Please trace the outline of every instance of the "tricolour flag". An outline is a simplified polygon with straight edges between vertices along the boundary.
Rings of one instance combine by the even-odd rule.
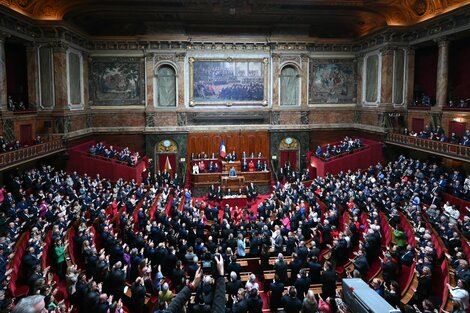
[[[222,158],[225,158],[226,154],[226,149],[225,144],[223,139],[220,145],[220,149],[219,153]]]

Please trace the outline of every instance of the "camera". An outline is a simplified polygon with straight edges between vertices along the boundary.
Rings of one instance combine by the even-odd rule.
[[[214,263],[213,260],[203,260],[202,263],[202,267],[203,273],[208,274],[212,274],[213,272],[213,267]]]

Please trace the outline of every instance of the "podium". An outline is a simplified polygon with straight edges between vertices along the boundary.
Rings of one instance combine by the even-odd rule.
[[[223,175],[222,177],[221,175],[221,186],[224,191],[228,189],[235,190],[237,190],[245,187],[245,177],[240,175],[232,177]]]
[[[222,164],[222,172],[226,172],[228,173],[231,168],[234,167],[237,172],[240,172],[241,170],[241,163],[240,161],[228,162],[223,161]]]

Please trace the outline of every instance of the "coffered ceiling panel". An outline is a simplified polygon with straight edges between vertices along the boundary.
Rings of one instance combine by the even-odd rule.
[[[324,38],[357,38],[389,25],[412,25],[463,6],[469,4],[470,0],[289,0],[118,0],[0,0],[1,4],[34,19],[43,20],[62,20],[92,35],[114,35],[118,36],[139,35],[146,35],[164,32],[181,35],[222,33],[231,34],[238,31],[259,35],[271,36],[277,32]]]

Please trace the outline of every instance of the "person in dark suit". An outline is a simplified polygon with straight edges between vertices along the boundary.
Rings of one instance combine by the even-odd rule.
[[[335,271],[331,268],[331,263],[327,261],[324,264],[322,275],[321,277],[322,289],[322,297],[326,299],[326,298],[331,297],[335,297],[336,291],[336,275]]]
[[[297,295],[297,291],[295,287],[291,286],[290,288],[289,286],[288,294],[284,295],[281,300],[282,306],[284,307],[284,311],[287,313],[297,313],[301,310],[302,306],[302,302],[298,299]]]
[[[281,307],[281,301],[282,295],[284,291],[284,285],[283,283],[279,281],[279,276],[276,274],[274,279],[272,283],[270,284],[269,289],[271,293],[270,296],[270,308],[272,312],[276,312],[279,307]]]
[[[418,276],[418,285],[416,288],[414,295],[414,300],[419,304],[424,300],[428,298],[430,294],[432,286],[431,271],[429,267],[425,266],[424,268],[423,266],[422,274]]]
[[[232,309],[232,313],[246,313],[248,310],[247,300],[245,296],[245,290],[244,288],[240,288],[237,293],[236,297],[232,297],[233,302]]]
[[[134,283],[131,287],[132,294],[131,299],[132,304],[133,312],[139,313],[143,313],[145,304],[146,288],[145,288],[143,279],[141,277],[137,277],[136,281]]]
[[[97,304],[98,304],[99,300],[99,288],[96,282],[93,280],[90,284],[90,288],[86,294],[85,295],[83,299],[79,299],[79,301],[83,301],[84,308],[89,309],[94,309]]]
[[[238,277],[236,272],[231,272],[230,275],[230,280],[227,284],[226,289],[227,289],[227,293],[230,297],[229,298],[229,306],[232,306],[233,302],[233,296],[237,296],[237,294],[240,288],[244,288],[244,284],[243,283]]]
[[[195,254],[193,257],[193,260],[190,262],[189,263],[187,267],[187,270],[190,280],[194,279],[196,273],[199,267],[198,264],[198,258]]]
[[[410,266],[413,264],[415,257],[415,251],[412,245],[407,245],[406,251],[401,255],[401,264],[408,266]]]
[[[279,281],[285,284],[287,283],[288,277],[287,272],[288,268],[287,264],[284,260],[284,256],[281,254],[283,253],[279,253],[278,258],[275,263],[274,265],[274,269],[277,276],[278,274],[279,280]]]
[[[320,263],[318,261],[318,257],[316,256],[312,256],[307,264],[307,265],[309,269],[309,277],[310,281],[312,284],[316,284],[320,283],[321,279],[321,273],[322,267]]]
[[[237,259],[236,255],[232,255],[230,261],[230,262],[227,267],[227,271],[231,272],[235,272],[237,275],[237,277],[240,277],[241,267],[241,266],[238,262],[237,264]]]
[[[357,252],[357,257],[353,260],[353,264],[355,269],[358,270],[362,277],[365,277],[369,268],[369,265],[366,257],[361,249],[360,248]]]
[[[298,275],[294,285],[297,290],[298,297],[302,302],[310,286],[310,281],[305,270],[306,269],[301,269],[299,275]]]
[[[110,273],[109,277],[111,292],[111,294],[115,296],[116,299],[122,299],[124,291],[126,279],[126,272],[127,266],[126,266],[123,271],[122,267],[122,263],[119,261],[115,264],[114,264],[113,268]]]
[[[36,256],[34,247],[29,247],[28,250],[27,254],[24,255],[22,262],[22,266],[25,270],[25,277],[28,281],[31,275],[36,267],[36,266],[40,264],[40,259]]]
[[[263,305],[263,301],[259,295],[259,292],[257,288],[253,288],[252,290],[251,288],[249,295],[247,299],[247,303],[248,311],[250,313],[262,313]]]
[[[391,281],[392,281],[396,274],[396,267],[395,263],[393,263],[391,255],[387,253],[382,261],[382,265],[381,266],[383,274],[382,274],[384,281],[387,286],[390,286]]]

